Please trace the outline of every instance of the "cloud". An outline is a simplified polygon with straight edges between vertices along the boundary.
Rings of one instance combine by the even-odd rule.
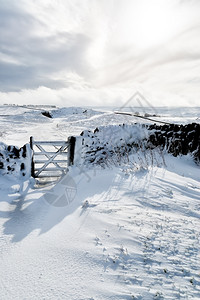
[[[24,10],[19,10],[19,6],[14,12],[12,6],[6,5],[1,9],[0,16],[0,24],[2,33],[0,37],[0,91],[11,91],[20,90],[24,88],[36,88],[42,85],[53,88],[59,88],[69,85],[62,78],[55,80],[53,76],[65,69],[65,73],[75,72],[82,76],[89,76],[90,68],[88,65],[86,54],[87,49],[90,43],[90,39],[86,35],[77,33],[59,32],[53,35],[40,36],[33,32],[41,24],[33,15],[27,14]]]
[[[27,104],[55,104],[58,106],[113,106],[113,105],[117,107],[123,104],[129,97],[130,93],[132,93],[133,89],[125,91],[119,88],[103,89],[98,89],[85,86],[73,86],[66,88],[62,88],[57,90],[50,88],[44,87],[40,87],[36,89],[25,89],[18,92],[0,92],[0,98],[2,104],[11,104],[15,103],[20,104],[26,103]]]
[[[65,100],[71,98],[70,103],[89,103],[93,104],[118,103],[129,97],[138,87],[151,96],[152,102],[162,104],[158,99],[165,98],[178,99],[177,104],[194,103],[198,104],[200,73],[200,47],[199,36],[200,32],[199,13],[200,3],[196,0],[171,0],[163,2],[159,0],[83,0],[56,0],[36,1],[20,0],[16,1],[6,0],[0,0],[0,25],[1,29],[0,42],[0,81],[1,101],[15,102],[40,101],[63,104]]]
[[[54,74],[63,70],[67,73],[74,72],[84,76],[88,76],[90,68],[86,62],[85,53],[89,40],[86,36],[77,34],[75,35],[66,34],[62,36],[62,43],[59,42],[61,36],[59,35],[51,37],[41,38],[31,38],[21,39],[21,46],[17,48],[17,52],[17,54],[14,53],[16,50],[11,50],[16,48],[10,45],[11,49],[9,53],[11,60],[13,57],[20,63],[16,64],[11,62],[3,61],[0,62],[0,89],[5,91],[14,90],[19,90],[25,88],[35,88],[41,85],[49,87],[59,88],[68,85],[62,78],[59,80],[54,79]]]

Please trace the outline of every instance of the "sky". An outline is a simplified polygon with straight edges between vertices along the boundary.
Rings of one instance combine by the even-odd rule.
[[[122,106],[133,95],[139,92],[147,102],[155,106],[199,106],[200,82],[200,0],[194,0],[32,0],[0,0],[0,103],[31,104],[55,104],[59,106],[81,106],[85,105],[98,106]],[[133,97],[131,105],[138,106],[138,101]]]

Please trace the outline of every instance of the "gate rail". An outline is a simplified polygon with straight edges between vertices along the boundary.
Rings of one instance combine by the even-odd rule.
[[[32,156],[31,173],[32,177],[36,178],[53,177],[58,177],[67,172],[69,166],[73,165],[74,161],[75,140],[76,141],[75,137],[70,136],[67,141],[35,141],[33,137],[30,137],[30,146],[32,150]],[[44,149],[48,147],[48,150]]]

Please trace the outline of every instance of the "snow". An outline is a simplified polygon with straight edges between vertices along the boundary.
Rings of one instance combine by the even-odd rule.
[[[35,140],[46,140],[48,136],[50,140],[57,139],[67,139],[69,135],[79,135],[81,131],[90,129],[93,130],[100,125],[114,125],[126,123],[127,124],[132,124],[139,121],[140,123],[145,122],[135,117],[131,117],[124,115],[115,115],[113,112],[117,110],[121,110],[121,108],[112,107],[108,108],[79,108],[70,107],[66,108],[51,109],[47,106],[42,108],[39,106],[35,106],[36,111],[26,107],[8,106],[1,105],[0,108],[0,133],[1,141],[9,145],[10,144],[21,147],[25,143],[29,142],[30,136],[34,136]],[[155,119],[159,120],[181,124],[196,122],[200,123],[200,108],[187,108],[183,109],[179,108],[175,108],[170,110],[167,108],[156,108],[156,112],[159,117]],[[45,117],[40,113],[45,110],[52,112],[53,117],[52,119]],[[131,111],[139,112],[140,114],[144,114],[144,108],[137,108],[131,108]],[[150,108],[145,108],[148,113],[155,113],[155,111]],[[123,108],[123,111],[130,111],[130,107]]]
[[[80,300],[179,299],[200,299],[200,231],[200,177],[199,166],[194,163],[190,156],[174,157],[165,153],[164,160],[160,159],[159,164],[131,166],[125,164],[119,167],[112,165],[104,169],[99,168],[81,169],[76,166],[72,167],[66,177],[54,184],[41,185],[33,180],[19,179],[9,176],[0,176],[0,299],[61,299]],[[5,143],[20,146],[27,142],[30,134],[39,139],[63,139],[73,134],[79,134],[84,130],[94,129],[99,125],[136,122],[123,116],[116,116],[111,113],[92,110],[84,114],[81,108],[53,110],[54,119],[45,118],[39,111],[29,111],[23,108],[1,107],[1,114],[10,115],[1,119],[0,128],[4,130],[1,141]],[[52,203],[49,199],[52,194],[58,200]],[[17,123],[14,132],[11,125],[14,119]],[[192,118],[196,118],[196,112]]]

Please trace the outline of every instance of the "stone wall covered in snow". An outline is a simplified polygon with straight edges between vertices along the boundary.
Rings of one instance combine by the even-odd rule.
[[[172,124],[170,125],[158,125],[154,124],[150,125],[139,124],[125,125],[127,124],[103,126],[96,128],[93,132],[86,130],[81,133],[81,136],[76,138],[75,155],[74,159],[75,165],[86,164],[107,164],[107,162],[116,156],[121,157],[138,151],[138,149],[142,150],[158,148],[172,154],[173,156],[191,154],[196,162],[200,164],[200,138],[199,134],[200,130],[200,124],[192,123],[193,124],[181,125]],[[0,175],[7,175],[11,174],[18,178],[27,178],[31,176],[32,151],[29,144],[27,144],[20,148],[13,146],[8,146],[3,143],[0,143]]]
[[[192,124],[180,125],[173,124],[169,125],[151,125],[147,127],[150,133],[149,142],[155,147],[159,146],[166,149],[169,153],[175,156],[180,155],[186,155],[189,153],[191,153],[195,160],[195,161],[200,162],[200,124],[194,123],[190,123]]]
[[[8,146],[4,143],[0,143],[0,174],[3,175],[7,175],[11,174],[18,178],[21,177],[30,177],[31,171],[31,152],[30,145],[28,144],[24,145],[21,149],[15,146]]]
[[[88,131],[81,132],[82,140],[82,146],[81,155],[84,163],[91,163],[100,164],[106,162],[106,160],[116,154],[122,156],[137,150],[138,148],[143,149],[153,149],[158,147],[161,149],[166,151],[174,156],[191,154],[196,162],[200,163],[200,139],[199,135],[200,129],[200,124],[192,123],[193,124],[181,125],[172,124],[160,125],[153,124],[151,125],[138,124],[128,125],[125,124],[121,125],[117,125],[103,126],[95,129],[94,132]]]

